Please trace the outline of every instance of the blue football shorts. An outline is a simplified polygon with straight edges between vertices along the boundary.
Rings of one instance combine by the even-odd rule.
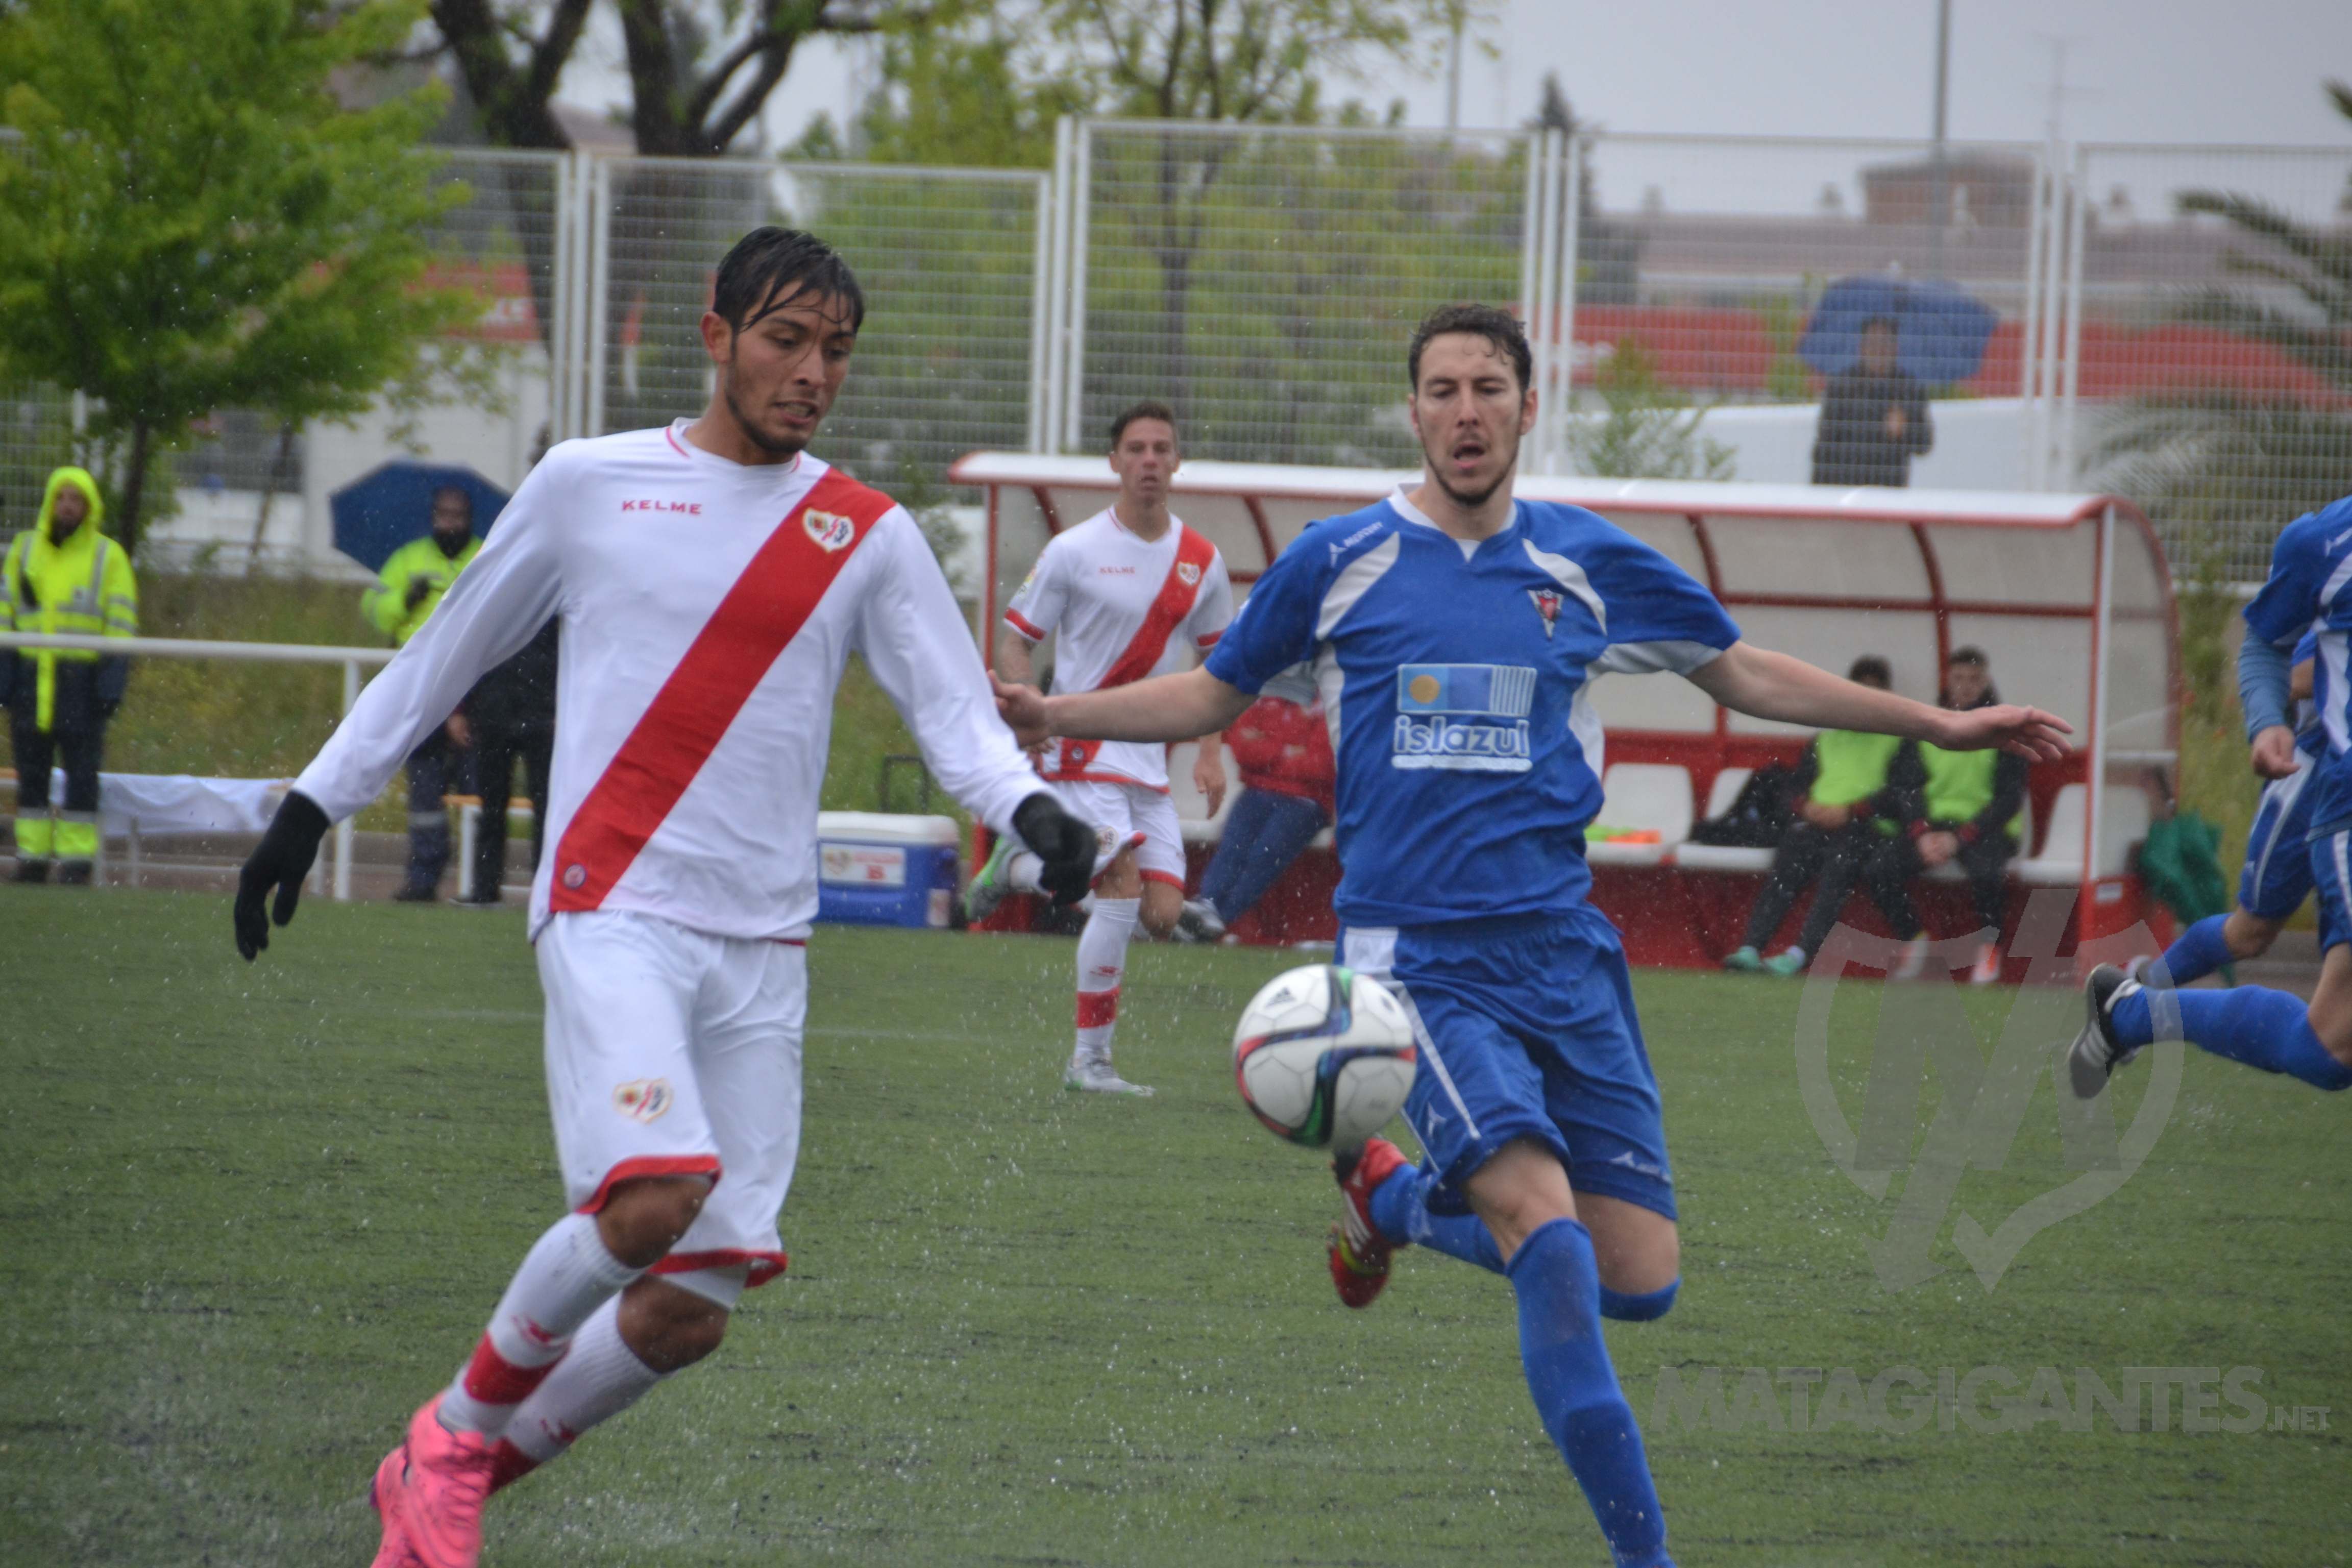
[[[2307,863],[2318,900],[2319,943],[2323,955],[2332,947],[2352,942],[2352,831],[2340,830],[2309,840]]]
[[[2316,792],[2306,787],[2315,770],[2310,758],[2305,757],[2301,768],[2286,777],[2269,782],[2263,793],[2249,838],[2237,902],[2248,913],[2268,920],[2283,920],[2294,912],[2314,889],[2313,859],[2305,850],[2310,825],[2310,805]]]
[[[1437,1177],[1427,1196],[1433,1213],[1469,1213],[1463,1184],[1507,1142],[1528,1138],[1553,1151],[1568,1169],[1573,1191],[1621,1199],[1674,1219],[1676,1213],[1657,1089],[1641,1034],[1618,934],[1597,911],[1587,909],[1570,914],[1508,917],[1403,928],[1349,928],[1341,935],[1340,962],[1391,986],[1414,1020],[1421,1060],[1404,1113],[1425,1150],[1424,1167]]]

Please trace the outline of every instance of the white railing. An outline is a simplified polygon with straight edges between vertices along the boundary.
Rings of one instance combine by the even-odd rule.
[[[360,692],[362,667],[379,668],[390,661],[395,650],[328,646],[145,637],[117,637],[60,634],[0,633],[0,647],[26,650],[53,649],[91,651],[109,655],[339,665],[343,669],[341,711],[348,716]],[[331,896],[340,901],[350,900],[354,828],[348,816],[335,826]]]

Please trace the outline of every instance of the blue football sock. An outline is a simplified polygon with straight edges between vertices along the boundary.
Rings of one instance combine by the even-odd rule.
[[[2209,1052],[2268,1072],[2287,1074],[2324,1090],[2340,1090],[2352,1086],[2352,1071],[2328,1052],[2310,1027],[2306,1005],[2293,994],[2249,984],[2221,990],[2137,992],[2117,1000],[2109,1016],[2126,1044],[2145,1045],[2156,1039],[2185,1039]]]
[[[2234,961],[2222,934],[2229,917],[2225,914],[2208,917],[2191,923],[2161,956],[2160,964],[2171,985],[2180,987],[2213,973]]]
[[[1659,1289],[1646,1293],[1628,1294],[1615,1291],[1603,1285],[1599,1288],[1599,1310],[1602,1317],[1615,1321],[1645,1321],[1662,1318],[1673,1307],[1681,1281],[1677,1279]]]
[[[1391,1243],[1421,1245],[1497,1274],[1505,1271],[1498,1247],[1485,1224],[1474,1215],[1440,1215],[1430,1214],[1424,1199],[1433,1176],[1418,1167],[1402,1166],[1374,1190],[1369,1204],[1374,1225]]]
[[[1540,1226],[1517,1249],[1506,1270],[1517,1297],[1522,1357],[1530,1394],[1548,1431],[1578,1480],[1622,1568],[1672,1568],[1664,1548],[1664,1523],[1633,1413],[1618,1384],[1601,1332],[1597,1268],[1591,1236],[1580,1223],[1562,1217]]]

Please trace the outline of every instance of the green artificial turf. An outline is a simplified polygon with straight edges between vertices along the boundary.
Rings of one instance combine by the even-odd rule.
[[[1235,1100],[1225,1044],[1241,1004],[1295,953],[1139,946],[1129,971],[1118,1060],[1158,1098],[1111,1101],[1059,1091],[1071,989],[1067,942],[821,929],[813,945],[805,1143],[783,1225],[791,1273],[747,1300],[725,1350],[492,1504],[489,1568],[835,1561],[933,1563],[1605,1563],[1601,1537],[1526,1401],[1508,1286],[1449,1259],[1407,1251],[1386,1296],[1361,1314],[1337,1306],[1321,1259],[1336,1201],[1315,1157],[1266,1137]],[[235,961],[221,899],[0,887],[0,1563],[356,1566],[375,1544],[364,1484],[409,1411],[456,1368],[529,1241],[562,1209],[542,1108],[537,985],[519,914],[310,903],[257,966]],[[1678,1165],[1685,1286],[1669,1318],[1609,1329],[1685,1564],[2338,1564],[2352,1541],[2352,1224],[2344,1100],[2190,1052],[2178,1100],[2147,1162],[2107,1200],[2032,1237],[1988,1292],[1950,1239],[1961,1211],[1990,1232],[2018,1205],[2072,1179],[2046,1076],[1995,1170],[1970,1170],[1912,1263],[1943,1271],[1894,1292],[1877,1271],[1916,1147],[1910,1136],[1879,1201],[1832,1163],[1800,1096],[1798,984],[1649,972],[1635,980]],[[2128,1368],[2258,1368],[2260,1398],[2315,1430],[2210,1431],[2167,1431],[1973,1430],[1991,1404],[1909,1434],[1806,1423],[1740,1369],[1828,1374],[2047,1366],[2122,1385]],[[1926,1021],[1908,999],[1891,1031],[1993,1041],[2009,1022],[2038,1040],[2072,1030],[2071,994],[1996,989]],[[1882,990],[1853,984],[1829,1011],[1828,1077],[1860,1120]],[[1691,1386],[1728,1367],[1717,1411],[1660,1409],[1660,1368]],[[2126,1119],[2151,1080],[2143,1063],[2116,1090]],[[1970,1132],[1984,1163],[2001,1154],[1999,1125]]]

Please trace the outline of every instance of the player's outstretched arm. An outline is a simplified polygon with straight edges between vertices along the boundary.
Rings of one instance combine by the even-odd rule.
[[[2071,726],[2052,714],[2028,707],[2000,704],[1956,712],[1851,682],[1791,657],[1739,641],[1707,663],[1690,671],[1686,678],[1722,705],[1751,716],[1820,728],[1882,732],[1929,742],[1949,751],[1995,748],[2035,761],[2054,761],[2066,754]]]
[[[474,561],[457,575],[434,613],[386,667],[373,679],[289,793],[257,849],[242,868],[232,913],[236,949],[248,962],[268,945],[265,902],[276,925],[286,926],[294,913],[300,885],[328,826],[356,812],[376,797],[423,737],[443,726],[483,673],[520,651],[560,605],[559,565],[551,516],[564,499],[557,459],[550,457],[520,487]]]
[[[1099,690],[1045,696],[1032,686],[1008,684],[992,677],[999,711],[1024,747],[1054,736],[1150,742],[1190,740],[1225,730],[1255,700],[1251,695],[1199,668]]]

